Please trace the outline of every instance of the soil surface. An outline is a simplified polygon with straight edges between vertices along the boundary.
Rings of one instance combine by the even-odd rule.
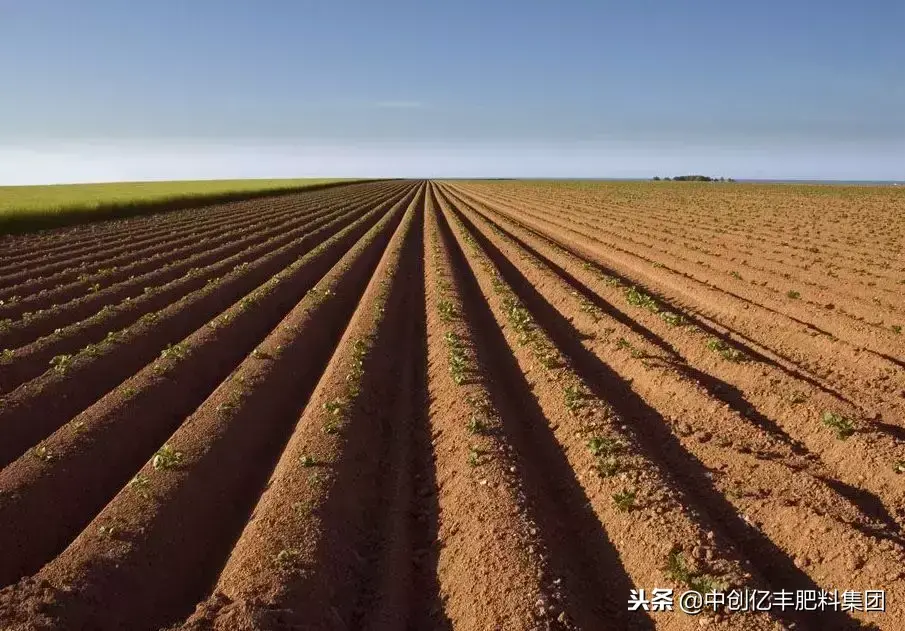
[[[0,251],[0,630],[172,630],[176,631],[546,629],[904,629],[905,610],[905,195],[895,189],[717,184],[379,181],[1,238]],[[715,592],[799,593],[825,605],[737,611],[726,603],[697,612],[628,610],[633,589]],[[884,589],[885,611],[865,611],[864,592]]]

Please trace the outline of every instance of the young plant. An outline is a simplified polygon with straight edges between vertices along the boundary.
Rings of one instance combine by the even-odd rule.
[[[670,311],[664,311],[659,314],[661,318],[664,322],[670,326],[677,327],[683,325],[685,322],[685,318],[680,314]]]
[[[693,571],[688,567],[680,549],[674,548],[668,555],[667,562],[664,570],[669,578],[681,584],[688,586],[689,588],[702,594],[720,590],[724,586],[716,577],[703,573]]]
[[[565,386],[563,390],[564,394],[565,405],[569,411],[573,415],[585,406],[588,393],[581,384],[576,383]]]
[[[131,488],[135,489],[140,496],[144,498],[148,498],[150,493],[150,480],[143,474],[140,473],[132,478],[128,485]]]
[[[468,355],[464,344],[461,339],[455,332],[449,331],[443,336],[449,348],[449,369],[454,381],[458,385],[462,385],[466,379],[466,372],[469,367]]]
[[[615,476],[619,471],[620,467],[618,458],[615,457],[599,458],[594,467],[597,471],[600,477],[606,478]]]
[[[706,345],[708,349],[719,354],[724,360],[735,362],[741,362],[746,360],[747,356],[741,351],[733,347],[719,338],[712,337],[707,340]]]
[[[615,506],[620,510],[625,512],[629,512],[635,507],[635,503],[637,492],[632,490],[625,489],[620,492],[612,495]]]
[[[617,454],[622,445],[619,440],[607,437],[592,436],[587,442],[587,446],[591,454],[596,457],[607,457]]]
[[[799,299],[801,296],[800,292],[799,292],[795,290],[789,290],[786,294],[786,296],[790,299]]]
[[[446,322],[452,321],[456,316],[455,308],[452,302],[446,299],[438,301],[437,307],[442,321]]]
[[[658,313],[660,309],[656,299],[640,290],[637,287],[633,286],[625,289],[625,296],[627,301],[634,306],[644,308],[654,313]]]
[[[163,359],[171,358],[177,360],[182,360],[188,355],[188,346],[184,343],[178,343],[176,344],[168,344],[161,352],[160,357]]]
[[[581,311],[590,315],[595,322],[599,322],[603,318],[603,313],[601,309],[593,303],[586,299],[582,298],[580,301],[580,309]]]
[[[53,455],[51,451],[47,446],[43,445],[39,445],[32,448],[32,454],[37,458],[46,462],[53,460]]]
[[[292,566],[297,560],[299,556],[299,552],[294,549],[282,549],[274,558],[276,565],[285,568]]]
[[[822,418],[822,423],[827,427],[833,430],[838,440],[844,440],[855,433],[855,426],[851,419],[835,412],[828,411],[824,411]]]
[[[69,354],[61,354],[63,355],[58,355],[52,358],[49,363],[57,373],[62,374],[66,373],[72,365],[73,361],[73,355]]]
[[[116,531],[116,527],[112,525],[101,525],[98,529],[99,535],[106,537],[111,538],[115,535]]]
[[[167,444],[164,444],[155,454],[152,460],[152,465],[155,470],[167,470],[177,467],[182,461],[183,457],[183,453],[175,450]]]
[[[330,401],[324,403],[322,407],[329,413],[335,416],[340,415],[342,411],[344,406],[344,400],[338,397]]]
[[[315,466],[317,463],[314,457],[307,455],[302,455],[299,460],[302,466],[306,468]]]
[[[487,431],[488,425],[485,419],[476,413],[472,413],[466,425],[466,429],[472,434],[481,434]]]

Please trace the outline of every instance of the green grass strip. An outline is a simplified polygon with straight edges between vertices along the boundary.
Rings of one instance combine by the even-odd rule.
[[[350,179],[249,179],[238,180],[171,181],[0,187],[0,234],[28,232],[42,229],[198,206],[208,204],[326,187],[359,181]]]

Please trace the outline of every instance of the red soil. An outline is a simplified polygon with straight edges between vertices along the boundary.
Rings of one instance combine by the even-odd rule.
[[[258,630],[273,629],[793,629],[904,628],[905,620],[905,340],[895,327],[904,319],[901,200],[894,192],[770,187],[401,181],[366,183],[4,238],[0,266],[0,398],[0,629]],[[629,612],[629,589],[886,590],[886,611]]]

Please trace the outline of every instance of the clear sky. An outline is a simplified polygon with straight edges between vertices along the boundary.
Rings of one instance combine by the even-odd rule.
[[[763,0],[754,3],[719,0],[511,0],[210,0],[135,2],[123,0],[0,0],[0,184],[174,178],[317,176],[473,176],[644,177],[695,172],[743,178],[905,179],[905,1]]]

